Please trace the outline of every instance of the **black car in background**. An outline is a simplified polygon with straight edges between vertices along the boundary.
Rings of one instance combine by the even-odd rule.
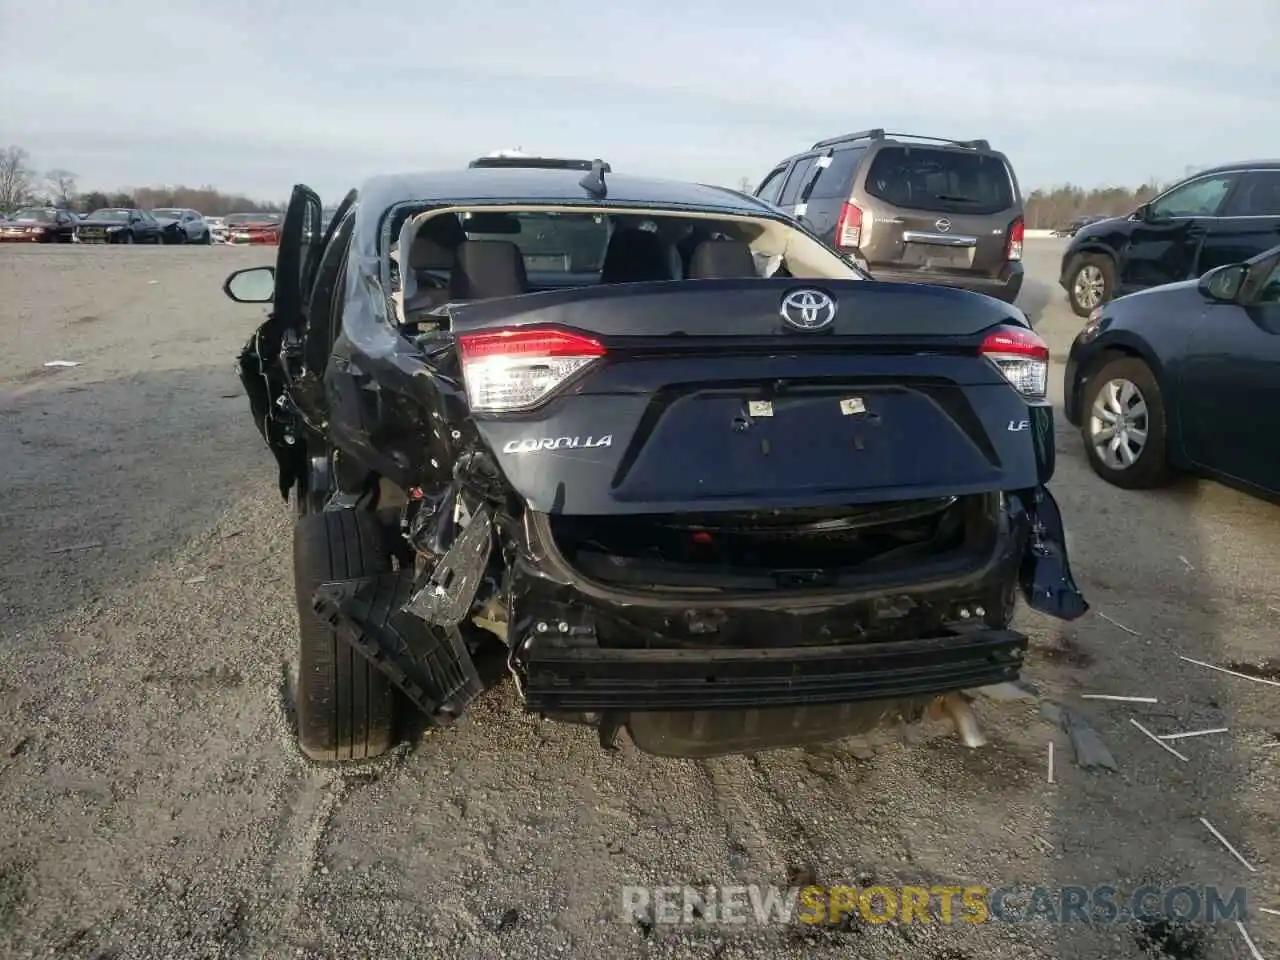
[[[1079,229],[1063,256],[1060,281],[1077,316],[1086,317],[1099,305],[1120,296],[1151,287],[1196,278],[1216,267],[1248,260],[1280,242],[1280,160],[1235,163],[1212,168],[1183,180],[1126,217],[1108,219]]]
[[[1106,481],[1123,488],[1147,488],[1165,484],[1181,471],[1203,475],[1270,499],[1280,498],[1280,462],[1275,443],[1280,433],[1280,245],[1244,262],[1213,267],[1203,277],[1141,292],[1099,307],[1073,343],[1066,368],[1064,390],[1066,418],[1080,429],[1091,466]]]
[[[94,211],[80,221],[76,228],[76,235],[81,243],[148,243],[159,244],[165,242],[162,224],[145,211],[134,208],[103,208]]]
[[[64,209],[38,207],[20,209],[9,218],[0,222],[0,242],[24,242],[59,243],[72,241],[77,221],[74,214]]]
[[[1094,223],[1099,222],[1107,218],[1101,215],[1083,215],[1074,218],[1062,226],[1055,229],[1052,233],[1058,237],[1073,237],[1084,227]]]

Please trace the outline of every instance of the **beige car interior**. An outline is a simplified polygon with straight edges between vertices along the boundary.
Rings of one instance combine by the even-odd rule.
[[[846,260],[805,234],[779,221],[699,213],[660,213],[643,209],[525,206],[484,207],[486,213],[604,215],[613,223],[600,270],[599,284],[774,276],[778,272],[799,279],[858,279],[862,276]],[[392,298],[399,323],[410,323],[448,303],[519,295],[530,291],[525,259],[517,243],[503,239],[469,239],[463,225],[464,208],[439,208],[414,216],[399,234],[410,250],[406,264],[399,248],[389,252],[403,279]],[[672,240],[668,227],[676,227],[684,236]],[[410,302],[404,302],[404,287],[411,286]],[[405,283],[412,272],[413,284]]]

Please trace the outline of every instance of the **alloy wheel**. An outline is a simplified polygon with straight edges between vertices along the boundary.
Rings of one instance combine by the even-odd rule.
[[[1091,408],[1088,429],[1089,440],[1099,460],[1110,469],[1118,471],[1129,469],[1137,462],[1146,447],[1150,427],[1147,403],[1138,387],[1127,379],[1117,378],[1107,381],[1101,388]]]
[[[1105,278],[1100,268],[1093,264],[1087,264],[1078,271],[1074,282],[1073,290],[1076,301],[1081,307],[1091,310],[1099,305],[1102,301],[1106,285]]]

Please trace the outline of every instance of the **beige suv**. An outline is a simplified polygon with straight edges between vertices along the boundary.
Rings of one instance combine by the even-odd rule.
[[[1023,205],[1017,179],[1007,158],[983,140],[958,141],[885,132],[875,129],[826,139],[776,165],[754,192],[757,197],[783,209],[842,253],[862,260],[876,279],[940,284],[968,289],[1013,303],[1023,283],[1022,253],[1024,233]]]

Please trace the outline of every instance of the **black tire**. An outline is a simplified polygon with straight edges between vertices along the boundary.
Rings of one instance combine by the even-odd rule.
[[[311,609],[311,598],[316,588],[324,582],[375,575],[391,570],[391,558],[385,549],[382,531],[372,513],[339,510],[299,516],[294,532],[294,563],[300,635],[296,704],[299,747],[310,759],[329,762],[363,760],[383,754],[394,744],[395,689],[386,678]]]
[[[132,244],[136,241],[132,231],[126,231],[123,235],[121,242],[128,244]]]
[[[200,245],[212,245],[212,236],[210,231],[206,230],[202,235],[199,241]]]
[[[1099,254],[1084,254],[1075,258],[1068,273],[1066,288],[1069,302],[1074,313],[1081,318],[1088,318],[1092,311],[1113,298],[1116,284],[1116,275],[1115,264],[1109,257]],[[1092,302],[1081,288],[1081,277],[1087,270],[1095,280],[1100,279],[1102,287],[1096,302]]]
[[[1080,415],[1080,430],[1088,460],[1095,473],[1110,484],[1125,489],[1150,489],[1168,485],[1177,474],[1169,463],[1167,441],[1167,418],[1161,388],[1147,364],[1137,357],[1119,356],[1105,361],[1089,374],[1082,400]],[[1135,387],[1145,405],[1145,415],[1134,426],[1145,427],[1146,437],[1131,465],[1121,468],[1105,462],[1095,447],[1093,428],[1093,406],[1108,384],[1118,380],[1126,381]]]

